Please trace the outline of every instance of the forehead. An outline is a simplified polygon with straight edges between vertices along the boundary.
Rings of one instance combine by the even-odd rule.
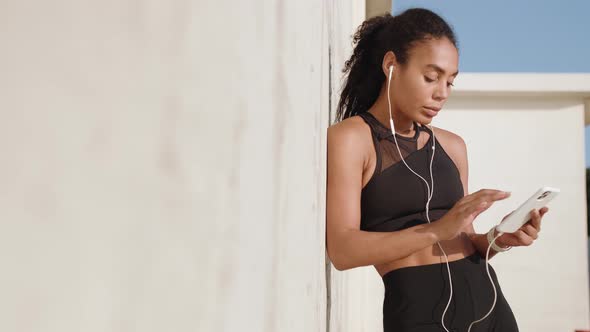
[[[452,75],[458,72],[458,52],[456,48],[446,37],[442,39],[430,39],[417,43],[410,51],[410,62],[412,66],[416,67],[420,70],[428,70],[439,71],[437,67],[444,71],[444,74]]]

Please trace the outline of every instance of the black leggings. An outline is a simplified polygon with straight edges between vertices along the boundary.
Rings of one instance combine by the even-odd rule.
[[[419,266],[404,267],[386,273],[382,278],[385,286],[385,294],[383,306],[383,322],[384,332],[445,332],[441,322],[441,317],[448,302],[450,293],[447,268],[443,257],[443,263],[430,264]],[[483,317],[491,308],[494,298],[493,289],[486,271],[485,257],[476,252],[474,254],[459,260],[449,262],[453,287],[453,298],[445,314],[445,325],[450,332],[467,332],[470,323]],[[489,270],[497,290],[497,297],[494,309],[483,321],[473,324],[470,332],[518,332],[518,327],[514,315],[500,288],[495,271],[490,263]]]

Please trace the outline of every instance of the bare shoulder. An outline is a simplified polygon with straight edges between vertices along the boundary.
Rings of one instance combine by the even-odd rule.
[[[363,135],[363,133],[368,126],[365,123],[359,116],[354,116],[343,120],[328,127],[328,130],[337,135]]]
[[[432,126],[436,139],[457,167],[464,187],[464,194],[467,195],[468,191],[468,161],[466,144],[462,137],[457,134],[447,130]]]
[[[466,146],[465,142],[461,136],[448,130],[433,126],[432,125],[436,139],[439,139],[439,142],[447,152],[450,150],[463,150]]]
[[[327,133],[328,137],[328,149],[342,148],[347,150],[346,153],[352,153],[366,161],[367,143],[368,141],[370,144],[370,129],[366,123],[358,116],[352,116],[328,127]]]

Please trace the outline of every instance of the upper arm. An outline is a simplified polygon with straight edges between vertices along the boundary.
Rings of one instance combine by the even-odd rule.
[[[362,186],[362,175],[365,162],[365,156],[362,132],[351,123],[340,123],[328,128],[327,135],[327,178],[326,201],[326,230],[328,255],[333,262],[339,246],[339,234],[347,231],[360,229],[360,202]]]

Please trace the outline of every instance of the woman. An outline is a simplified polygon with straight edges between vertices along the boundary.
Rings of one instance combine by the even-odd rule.
[[[361,266],[373,265],[384,281],[383,323],[384,331],[519,331],[515,317],[502,293],[494,270],[490,267],[495,288],[493,292],[486,268],[486,252],[491,245],[489,257],[514,246],[529,246],[537,238],[542,218],[548,208],[533,211],[531,220],[516,232],[497,235],[492,228],[489,241],[486,234],[476,234],[472,224],[475,218],[498,200],[506,199],[510,194],[499,190],[485,189],[468,195],[468,171],[466,145],[461,137],[447,130],[427,126],[445,104],[458,71],[458,52],[454,32],[440,16],[426,9],[412,8],[394,17],[388,14],[369,19],[360,26],[353,39],[354,50],[343,71],[348,74],[337,110],[338,123],[328,127],[327,214],[327,252],[336,269],[343,270]]]

